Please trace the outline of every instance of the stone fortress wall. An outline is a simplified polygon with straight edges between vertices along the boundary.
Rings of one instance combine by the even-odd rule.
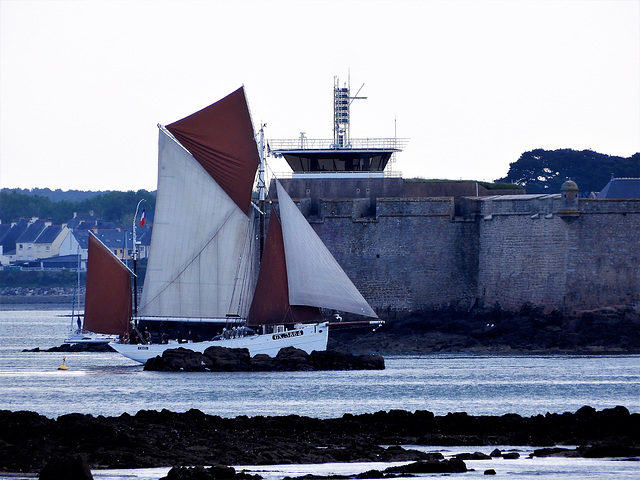
[[[382,318],[448,308],[468,310],[476,306],[517,310],[527,303],[550,311],[557,310],[567,315],[576,315],[586,311],[640,302],[640,200],[608,200],[578,199],[570,184],[560,195],[492,195],[486,191],[476,196],[408,197],[397,179],[380,179],[319,181],[290,179],[281,181],[305,216],[364,296]]]

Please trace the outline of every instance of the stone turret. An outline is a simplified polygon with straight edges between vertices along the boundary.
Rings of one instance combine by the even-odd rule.
[[[579,190],[578,186],[573,180],[568,179],[561,185],[561,208],[558,214],[562,216],[578,216],[579,214],[578,200],[579,196]]]

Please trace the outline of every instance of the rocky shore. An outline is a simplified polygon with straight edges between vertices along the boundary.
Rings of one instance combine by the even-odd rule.
[[[4,287],[0,289],[0,297],[4,306],[37,308],[70,308],[74,295],[74,289],[71,287]]]
[[[320,419],[297,416],[223,418],[205,414],[198,410],[179,413],[167,411],[141,411],[134,415],[124,414],[118,417],[111,417],[71,414],[52,419],[30,412],[0,411],[0,472],[40,472],[50,460],[78,454],[83,455],[91,468],[139,468],[165,466],[315,463],[373,461],[434,461],[432,454],[401,447],[405,445],[459,446],[472,451],[475,445],[526,445],[542,447],[533,455],[552,455],[635,458],[640,457],[640,414],[631,414],[624,406],[598,411],[586,405],[574,413],[537,415],[530,418],[512,414],[500,416],[470,416],[463,412],[437,416],[427,411],[394,411],[357,415],[346,414],[340,418]],[[580,445],[576,448],[558,449],[557,445]]]
[[[457,458],[443,459],[441,454],[430,453],[428,459],[418,461],[405,465],[390,467],[383,470],[370,470],[352,476],[338,475],[307,475],[299,477],[284,477],[284,480],[339,480],[362,479],[377,479],[382,478],[387,479],[407,477],[413,477],[419,474],[450,473],[462,473],[468,470],[463,460]],[[159,480],[260,480],[264,477],[257,475],[251,475],[244,472],[238,472],[232,467],[221,465],[206,468],[202,466],[186,467],[181,466],[172,468],[167,475]],[[43,478],[41,474],[41,480],[58,480]]]
[[[519,311],[506,311],[497,306],[467,311],[450,308],[404,315],[390,313],[390,319],[380,328],[374,332],[370,329],[333,327],[329,337],[329,348],[346,350],[351,353],[404,354],[418,354],[445,352],[546,353],[570,353],[593,354],[640,353],[640,305],[612,307],[568,316],[556,311],[545,313],[541,309],[525,303]]]
[[[71,352],[75,353],[82,352],[115,352],[107,343],[92,344],[88,343],[80,343],[72,344],[64,343],[63,345],[47,348],[36,347],[32,349],[23,349],[22,352],[57,352],[66,353]]]
[[[251,357],[247,348],[226,348],[218,346],[212,346],[199,353],[182,347],[166,350],[162,355],[149,359],[144,366],[144,370],[155,371],[197,371],[206,372],[253,371],[309,371],[332,370],[383,370],[385,366],[383,357],[379,355],[353,355],[349,353],[334,350],[320,351],[313,351],[310,355],[300,349],[292,347],[282,348],[275,357],[259,354]]]

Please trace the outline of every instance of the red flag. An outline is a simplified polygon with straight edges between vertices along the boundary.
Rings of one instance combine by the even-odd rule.
[[[147,210],[143,209],[140,219],[140,225],[142,228],[145,224],[146,211]]]

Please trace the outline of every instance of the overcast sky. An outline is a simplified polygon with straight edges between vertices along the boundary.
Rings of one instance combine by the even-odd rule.
[[[255,127],[265,122],[267,139],[297,138],[303,130],[308,138],[331,138],[334,76],[346,83],[350,74],[352,94],[364,83],[360,99],[352,106],[352,137],[409,137],[407,149],[398,155],[394,169],[409,177],[492,180],[503,176],[523,152],[537,148],[591,149],[601,153],[626,157],[640,151],[640,0],[438,1],[300,1],[111,1],[0,0],[0,187],[100,190],[156,189],[157,166],[157,123],[167,124],[184,117],[245,86]],[[287,171],[286,163],[271,161],[273,172]]]

